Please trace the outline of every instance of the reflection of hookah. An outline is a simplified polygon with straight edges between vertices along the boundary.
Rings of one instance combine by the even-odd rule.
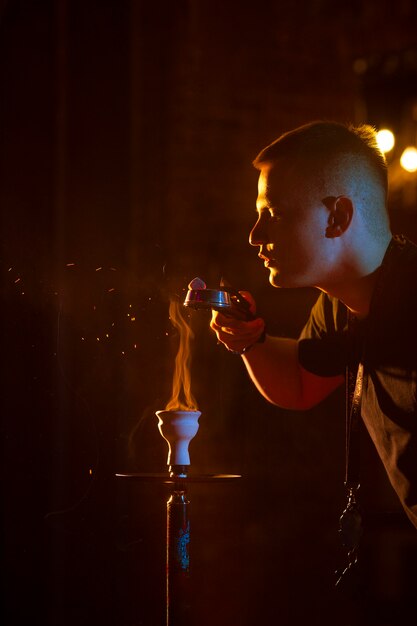
[[[197,432],[199,427],[198,420],[201,413],[195,410],[163,410],[157,412],[159,431],[168,444],[168,474],[117,474],[118,477],[135,481],[158,482],[171,485],[171,492],[167,504],[166,569],[166,626],[190,626],[199,622],[193,619],[190,602],[189,582],[190,576],[190,555],[189,551],[190,537],[189,501],[187,494],[187,483],[209,483],[230,481],[241,476],[222,474],[214,475],[189,475],[190,459],[188,448],[190,442]],[[236,292],[230,289],[207,290],[202,279],[194,279],[190,285],[184,305],[196,309],[220,308],[226,313],[244,319],[251,319],[248,303]]]

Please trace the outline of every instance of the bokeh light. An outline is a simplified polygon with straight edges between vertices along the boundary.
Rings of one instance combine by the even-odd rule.
[[[403,152],[401,156],[400,161],[402,168],[409,172],[413,172],[417,171],[417,148],[412,146],[408,146]]]
[[[378,131],[376,137],[378,145],[380,149],[384,154],[392,150],[395,144],[395,137],[392,131],[388,129],[382,129]]]

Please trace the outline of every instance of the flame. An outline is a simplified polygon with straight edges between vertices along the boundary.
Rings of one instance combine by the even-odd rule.
[[[194,333],[181,314],[181,304],[177,301],[171,300],[169,308],[169,316],[172,324],[179,332],[180,341],[178,350],[175,361],[175,368],[173,378],[172,393],[171,397],[164,410],[197,410],[197,404],[191,392],[191,381],[190,370],[191,356],[190,341],[194,338]]]

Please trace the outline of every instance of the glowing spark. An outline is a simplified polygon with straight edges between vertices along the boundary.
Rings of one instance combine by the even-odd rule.
[[[123,351],[120,353],[123,355],[125,355],[125,352]]]
[[[21,278],[17,278],[14,282],[15,284],[19,282],[20,282]]]
[[[93,472],[91,468],[89,470],[89,475],[91,476]]]
[[[134,348],[136,349],[137,348],[137,344],[134,344]]]
[[[85,338],[83,337],[80,338],[82,339],[80,340],[85,341]]]
[[[110,288],[109,287],[108,292],[112,292],[115,291],[115,288]]]
[[[11,266],[8,270],[9,273],[13,268]]]
[[[107,332],[105,336],[107,337],[105,338],[109,338],[109,334]]]
[[[116,268],[112,267],[108,268],[112,271],[117,271]]]
[[[99,267],[94,270],[97,272],[99,271],[102,270],[102,267]]]
[[[133,322],[137,319],[133,316],[131,318],[132,323]]]
[[[73,263],[68,263],[67,262],[66,267],[71,267],[75,266],[75,263],[71,262]]]

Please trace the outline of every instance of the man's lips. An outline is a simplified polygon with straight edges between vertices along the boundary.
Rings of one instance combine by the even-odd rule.
[[[276,267],[277,263],[275,259],[271,257],[268,257],[262,254],[258,254],[259,258],[264,261],[264,266],[268,268],[271,267]]]

